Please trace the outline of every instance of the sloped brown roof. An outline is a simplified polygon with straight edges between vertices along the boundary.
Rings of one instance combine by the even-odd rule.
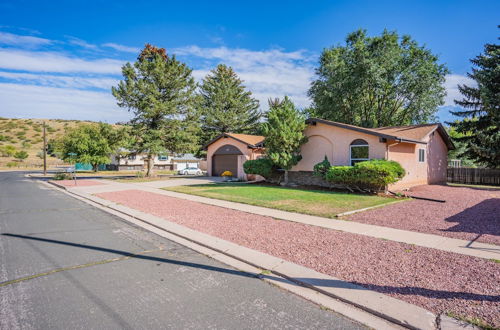
[[[405,138],[410,139],[422,141],[426,137],[435,130],[436,130],[439,124],[424,124],[420,125],[398,126],[376,128],[370,129],[374,131]]]
[[[263,142],[265,138],[264,136],[254,135],[244,134],[226,133],[227,135],[247,144],[251,146],[257,146]]]
[[[264,136],[254,135],[245,134],[227,133],[223,133],[218,136],[206,144],[203,148],[204,149],[205,149],[211,144],[215,142],[221,138],[232,138],[236,140],[245,144],[251,148],[256,148],[261,147],[263,142],[265,138]]]
[[[314,125],[315,122],[319,122],[328,125],[335,126],[381,137],[382,138],[399,140],[405,142],[426,144],[425,137],[437,130],[450,150],[455,148],[449,136],[443,126],[439,123],[415,125],[403,126],[398,126],[375,128],[365,128],[357,126],[341,123],[315,118],[309,118],[306,122]]]

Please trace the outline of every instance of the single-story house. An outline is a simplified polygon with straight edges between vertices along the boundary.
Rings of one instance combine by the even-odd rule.
[[[194,156],[193,154],[186,154],[177,156],[175,155],[164,154],[155,156],[154,161],[154,169],[161,170],[180,170],[189,167],[199,167],[203,170],[200,166],[204,164],[203,160]],[[147,155],[144,153],[138,153],[128,152],[128,155],[124,156],[117,154],[111,156],[111,163],[108,167],[116,170],[123,171],[121,170],[130,171],[131,170],[140,171],[147,167]]]
[[[301,148],[302,160],[290,171],[312,171],[315,164],[321,162],[326,156],[332,165],[353,165],[357,162],[373,159],[384,159],[398,161],[406,171],[405,177],[390,188],[395,190],[423,184],[441,183],[446,181],[447,159],[447,151],[455,148],[444,127],[440,124],[429,124],[373,128],[366,128],[315,118],[311,118],[306,121],[308,125],[305,131],[308,141]],[[234,171],[241,180],[247,178],[243,170],[244,161],[261,157],[264,151],[264,137],[260,136],[227,133],[219,136],[206,145],[208,175],[219,175],[225,170]]]

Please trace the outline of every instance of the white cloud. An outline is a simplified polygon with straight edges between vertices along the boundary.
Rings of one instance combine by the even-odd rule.
[[[112,123],[118,121],[126,121],[132,116],[124,109],[119,108],[111,93],[88,91],[73,89],[47,87],[6,83],[0,83],[0,116],[6,117],[23,118],[50,118],[73,119],[103,121]]]
[[[86,49],[95,51],[99,50],[97,46],[89,43],[84,40],[74,37],[69,37],[69,43],[73,45],[79,46]]]
[[[458,85],[462,85],[475,86],[477,85],[475,81],[467,76],[455,74],[448,74],[445,81],[444,86],[446,89],[447,94],[445,98],[445,102],[444,106],[455,106],[454,100],[459,100],[463,98],[462,94],[458,91]]]
[[[243,80],[246,86],[260,102],[262,109],[267,110],[267,99],[288,95],[299,107],[306,107],[311,103],[306,94],[314,75],[315,56],[303,50],[288,52],[277,49],[273,49],[261,51],[255,51],[244,49],[233,49],[225,47],[209,48],[201,48],[196,45],[174,49],[172,53],[190,58],[199,58],[205,61],[202,68],[194,70],[193,74],[196,79],[200,80],[219,63],[224,63],[232,67]]]
[[[14,34],[6,32],[0,32],[0,44],[12,46],[18,46],[32,48],[51,44],[54,42],[51,40],[32,36],[20,35]]]
[[[139,48],[126,46],[114,43],[106,43],[101,46],[111,48],[121,52],[132,53],[138,54],[140,51],[140,49]]]
[[[112,86],[116,86],[119,80],[107,77],[98,77],[64,76],[43,74],[8,72],[0,71],[0,78],[3,78],[18,82],[21,82],[45,86],[68,88],[76,88],[80,89],[85,88],[94,88],[110,90]]]
[[[35,52],[6,49],[0,49],[0,68],[4,69],[28,71],[43,72],[60,72],[58,73],[80,72],[104,74],[119,74],[121,71],[121,66],[126,62],[123,61],[105,58],[93,60],[88,60],[76,57],[70,57],[58,52]]]

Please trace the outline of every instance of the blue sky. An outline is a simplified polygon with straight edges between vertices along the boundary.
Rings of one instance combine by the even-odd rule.
[[[226,1],[192,1],[188,2],[148,1],[50,1],[0,0],[0,117],[84,119],[112,122],[130,119],[130,114],[116,106],[109,89],[120,79],[120,68],[123,63],[134,60],[139,49],[147,42],[166,48],[169,53],[175,53],[193,69],[195,78],[199,80],[219,62],[232,65],[248,87],[260,101],[265,111],[267,98],[288,95],[302,108],[310,103],[306,95],[321,49],[342,43],[347,33],[359,28],[367,29],[370,35],[379,34],[385,28],[409,35],[432,50],[451,71],[445,85],[448,91],[446,106],[439,111],[440,120],[449,120],[448,111],[453,99],[459,97],[456,87],[458,83],[469,82],[465,76],[470,69],[469,59],[480,53],[485,43],[497,42],[500,7],[500,1],[257,1],[246,2]]]

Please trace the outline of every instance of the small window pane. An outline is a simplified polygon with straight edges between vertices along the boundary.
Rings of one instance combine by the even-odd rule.
[[[424,162],[425,160],[425,149],[419,149],[419,162]]]
[[[352,146],[351,149],[351,159],[368,159],[369,157],[369,147],[367,146]]]

